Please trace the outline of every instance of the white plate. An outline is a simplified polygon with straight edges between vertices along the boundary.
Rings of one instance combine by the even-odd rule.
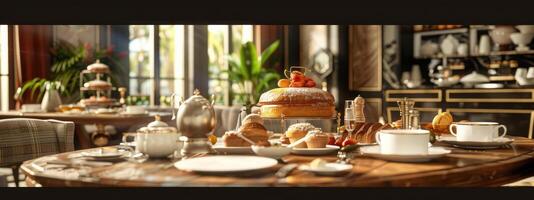
[[[306,171],[314,173],[318,175],[329,176],[331,176],[340,175],[348,173],[352,170],[353,166],[349,164],[333,163],[327,163],[324,168],[313,168],[308,165],[309,164],[300,165],[298,169],[302,171]]]
[[[292,154],[303,155],[324,155],[333,153],[337,152],[340,148],[339,146],[331,145],[326,145],[326,147],[324,148],[293,148],[291,152]]]
[[[125,155],[127,153],[122,151],[110,152],[102,152],[98,150],[94,151],[89,151],[81,152],[81,155],[85,157],[90,157],[96,159],[116,159],[121,157]]]
[[[198,157],[182,160],[175,163],[174,166],[180,170],[195,172],[206,173],[226,173],[247,172],[263,170],[270,168],[278,164],[277,160],[271,158],[255,156],[243,156],[232,155],[228,156],[212,156]]]
[[[217,144],[213,145],[213,149],[220,153],[227,154],[255,154],[250,146],[246,147],[227,147],[222,143],[215,143]]]
[[[369,146],[361,147],[360,150],[364,155],[366,155],[377,158],[391,161],[402,162],[426,162],[431,160],[442,157],[451,152],[451,151],[441,147],[429,147],[429,151],[428,154],[403,155],[395,154],[382,154],[380,150],[380,146]]]
[[[442,136],[438,138],[438,141],[453,145],[453,146],[461,148],[474,149],[494,149],[499,148],[505,145],[512,143],[514,140],[511,138],[503,137],[505,138],[497,138],[493,141],[486,142],[474,141],[457,141],[455,136]]]

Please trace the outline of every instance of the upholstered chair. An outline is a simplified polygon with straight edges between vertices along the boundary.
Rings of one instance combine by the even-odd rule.
[[[55,154],[74,150],[74,123],[55,120],[45,120],[25,118],[8,119],[0,120],[0,167],[11,167],[13,172],[15,183],[18,188],[19,179],[19,167],[24,161],[47,155]]]

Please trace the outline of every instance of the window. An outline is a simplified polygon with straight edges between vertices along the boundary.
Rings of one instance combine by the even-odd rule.
[[[129,48],[130,71],[129,76],[130,104],[152,105],[156,104],[165,105],[170,105],[170,96],[175,92],[179,96],[183,96],[185,80],[184,71],[185,67],[184,60],[184,25],[129,25],[129,32],[130,37]]]
[[[9,109],[9,97],[10,99],[9,90],[9,72],[8,49],[8,26],[6,25],[0,25],[0,110],[3,111],[8,111]]]
[[[248,41],[252,41],[253,35],[253,25],[208,25],[208,45],[209,67],[209,94],[215,94],[217,104],[230,105],[242,104],[244,102],[242,89],[236,84],[232,84],[227,75],[222,72],[228,69],[227,55],[235,56],[239,53],[239,49],[242,44]]]
[[[170,95],[175,93],[179,96],[185,96],[186,81],[187,73],[185,60],[187,53],[185,49],[186,45],[185,32],[191,27],[182,25],[129,25],[129,32],[129,58],[130,62],[129,71],[129,82],[130,104],[153,105],[170,105]],[[200,58],[208,60],[208,85],[210,94],[215,94],[216,102],[223,105],[242,104],[240,98],[242,91],[236,84],[232,84],[226,74],[221,73],[228,69],[227,56],[239,53],[240,44],[253,40],[253,25],[208,25],[207,46],[208,58]]]

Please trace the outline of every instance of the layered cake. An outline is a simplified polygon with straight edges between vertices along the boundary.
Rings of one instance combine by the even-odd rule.
[[[281,118],[282,116],[289,117],[333,117],[335,113],[334,97],[329,93],[318,88],[315,88],[315,82],[298,71],[293,71],[291,74],[291,79],[281,79],[277,85],[281,88],[276,88],[266,92],[261,95],[258,103],[261,107],[260,113],[262,118]]]

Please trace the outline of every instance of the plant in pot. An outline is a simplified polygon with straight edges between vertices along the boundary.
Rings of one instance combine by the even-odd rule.
[[[276,41],[261,52],[261,56],[257,54],[256,47],[253,42],[247,42],[241,45],[238,56],[229,57],[229,70],[223,72],[228,74],[230,80],[238,85],[243,92],[242,96],[244,97],[244,104],[247,113],[251,113],[251,109],[257,102],[261,94],[266,91],[275,87],[277,80],[281,78],[281,75],[273,69],[269,69],[265,67],[266,63],[279,46],[279,41]]]
[[[124,56],[121,54],[116,54],[111,47],[106,49],[93,49],[90,45],[80,43],[76,46],[64,41],[58,41],[51,50],[52,60],[51,72],[49,77],[45,78],[35,78],[24,83],[22,87],[18,89],[17,93],[15,98],[21,99],[22,95],[29,91],[30,93],[30,101],[39,102],[45,97],[47,100],[45,93],[49,90],[57,91],[64,102],[69,103],[80,101],[79,91],[80,85],[80,72],[86,68],[89,64],[94,63],[97,59],[111,67],[111,80],[113,84],[117,84],[117,74],[123,74],[122,67],[119,60]],[[39,91],[37,97],[35,94]]]

